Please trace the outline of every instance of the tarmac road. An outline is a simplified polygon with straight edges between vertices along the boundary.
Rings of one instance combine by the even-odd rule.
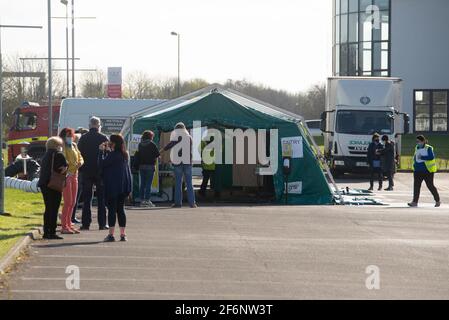
[[[312,206],[308,207],[252,206],[203,207],[196,210],[186,208],[176,209],[128,210],[128,243],[103,243],[104,232],[92,231],[73,236],[66,236],[63,242],[36,241],[31,247],[30,256],[7,279],[7,287],[0,295],[4,299],[449,299],[449,174],[439,174],[436,183],[442,195],[443,207],[434,209],[431,196],[423,186],[422,208],[408,209],[405,204],[411,197],[412,174],[397,174],[395,192],[381,192],[375,196],[391,205],[385,206]],[[66,284],[66,268],[71,265],[80,268],[80,290],[68,290]],[[346,179],[339,181],[341,187],[367,188],[366,182]],[[377,276],[379,290],[368,290],[366,283],[370,275]]]

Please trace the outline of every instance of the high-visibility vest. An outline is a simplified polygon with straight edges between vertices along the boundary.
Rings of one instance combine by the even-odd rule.
[[[427,169],[430,173],[435,173],[437,172],[437,168],[435,156],[433,160],[428,160],[424,162]],[[425,149],[428,154],[429,147],[430,148],[434,149],[433,148],[432,146],[426,144],[423,149]],[[422,149],[419,149],[417,145],[415,149],[415,160],[417,159],[418,151]]]

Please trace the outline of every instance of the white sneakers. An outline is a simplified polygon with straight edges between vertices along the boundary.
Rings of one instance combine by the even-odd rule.
[[[150,200],[143,200],[140,204],[141,207],[153,208],[156,207]]]

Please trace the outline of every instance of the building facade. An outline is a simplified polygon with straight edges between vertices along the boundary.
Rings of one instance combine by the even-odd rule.
[[[404,111],[410,114],[413,121],[411,126],[414,132],[449,134],[448,121],[449,89],[449,0],[332,0],[333,4],[333,76],[387,76],[403,78],[404,84]]]

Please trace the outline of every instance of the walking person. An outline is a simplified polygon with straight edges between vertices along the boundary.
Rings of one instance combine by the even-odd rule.
[[[78,147],[84,160],[84,165],[80,168],[83,184],[83,194],[82,225],[81,230],[89,230],[92,220],[92,215],[91,211],[93,192],[93,186],[96,185],[97,203],[98,208],[97,217],[98,223],[100,231],[108,229],[106,221],[106,209],[104,199],[104,188],[100,174],[100,169],[98,164],[99,154],[99,146],[108,141],[108,139],[101,131],[100,119],[96,117],[91,117],[89,127],[90,127],[89,132],[82,136],[78,144]]]
[[[120,229],[120,241],[127,241],[126,230],[126,217],[124,205],[126,199],[131,192],[132,186],[132,180],[128,154],[123,137],[119,134],[115,134],[110,136],[110,142],[106,142],[100,145],[99,150],[100,150],[99,163],[102,170],[102,177],[105,187],[105,194],[108,212],[109,233],[104,242],[115,242],[114,234],[117,218]]]
[[[389,139],[388,135],[383,135],[381,139],[383,143],[383,148],[376,152],[381,158],[381,166],[382,174],[386,176],[388,180],[389,184],[385,191],[393,191],[394,183],[393,177],[395,172],[395,147],[393,142]]]
[[[50,137],[46,143],[46,152],[41,161],[41,166],[40,177],[38,183],[38,185],[42,193],[45,206],[44,218],[43,219],[44,239],[56,240],[63,239],[62,237],[56,235],[58,212],[61,203],[62,195],[62,187],[60,191],[49,188],[50,181],[53,173],[54,172],[64,175],[67,171],[67,163],[63,153],[63,142],[61,138],[57,137]]]
[[[61,219],[62,234],[78,234],[81,232],[72,226],[72,215],[74,207],[76,203],[76,199],[78,188],[78,170],[83,165],[84,161],[79,150],[78,149],[76,143],[74,142],[75,136],[74,130],[70,128],[65,128],[61,130],[59,137],[63,140],[63,152],[67,162],[68,168],[66,180],[66,184],[63,190],[63,198],[64,202]]]
[[[154,177],[155,169],[156,162],[160,155],[160,153],[156,145],[153,141],[154,137],[154,133],[150,130],[146,130],[142,135],[141,141],[138,146],[138,150],[135,155],[135,165],[138,169],[140,177],[140,192],[141,206],[146,207],[156,207],[150,200],[152,182]]]
[[[378,189],[379,191],[382,190],[383,181],[383,177],[381,165],[381,156],[376,152],[383,148],[380,142],[380,135],[376,133],[372,136],[372,141],[368,148],[367,159],[370,169],[370,186],[369,190],[372,191],[374,188],[374,179],[376,178],[379,184]]]
[[[188,202],[191,208],[197,208],[193,186],[192,175],[192,139],[183,122],[179,122],[175,127],[171,136],[171,140],[161,151],[161,153],[171,150],[172,148],[181,143],[181,148],[179,148],[178,153],[170,156],[174,167],[175,181],[175,196],[173,208],[181,208],[183,197],[182,186],[183,176],[187,189]],[[183,150],[187,149],[188,153],[183,155]]]
[[[435,207],[440,207],[441,205],[440,196],[437,189],[434,184],[434,176],[437,171],[436,160],[433,147],[429,145],[427,139],[421,135],[416,138],[417,145],[415,149],[414,162],[413,169],[414,167],[414,192],[413,201],[407,205],[413,207],[417,207],[418,205],[422,183],[424,180],[427,186],[427,187],[432,194],[434,198],[435,202]]]

